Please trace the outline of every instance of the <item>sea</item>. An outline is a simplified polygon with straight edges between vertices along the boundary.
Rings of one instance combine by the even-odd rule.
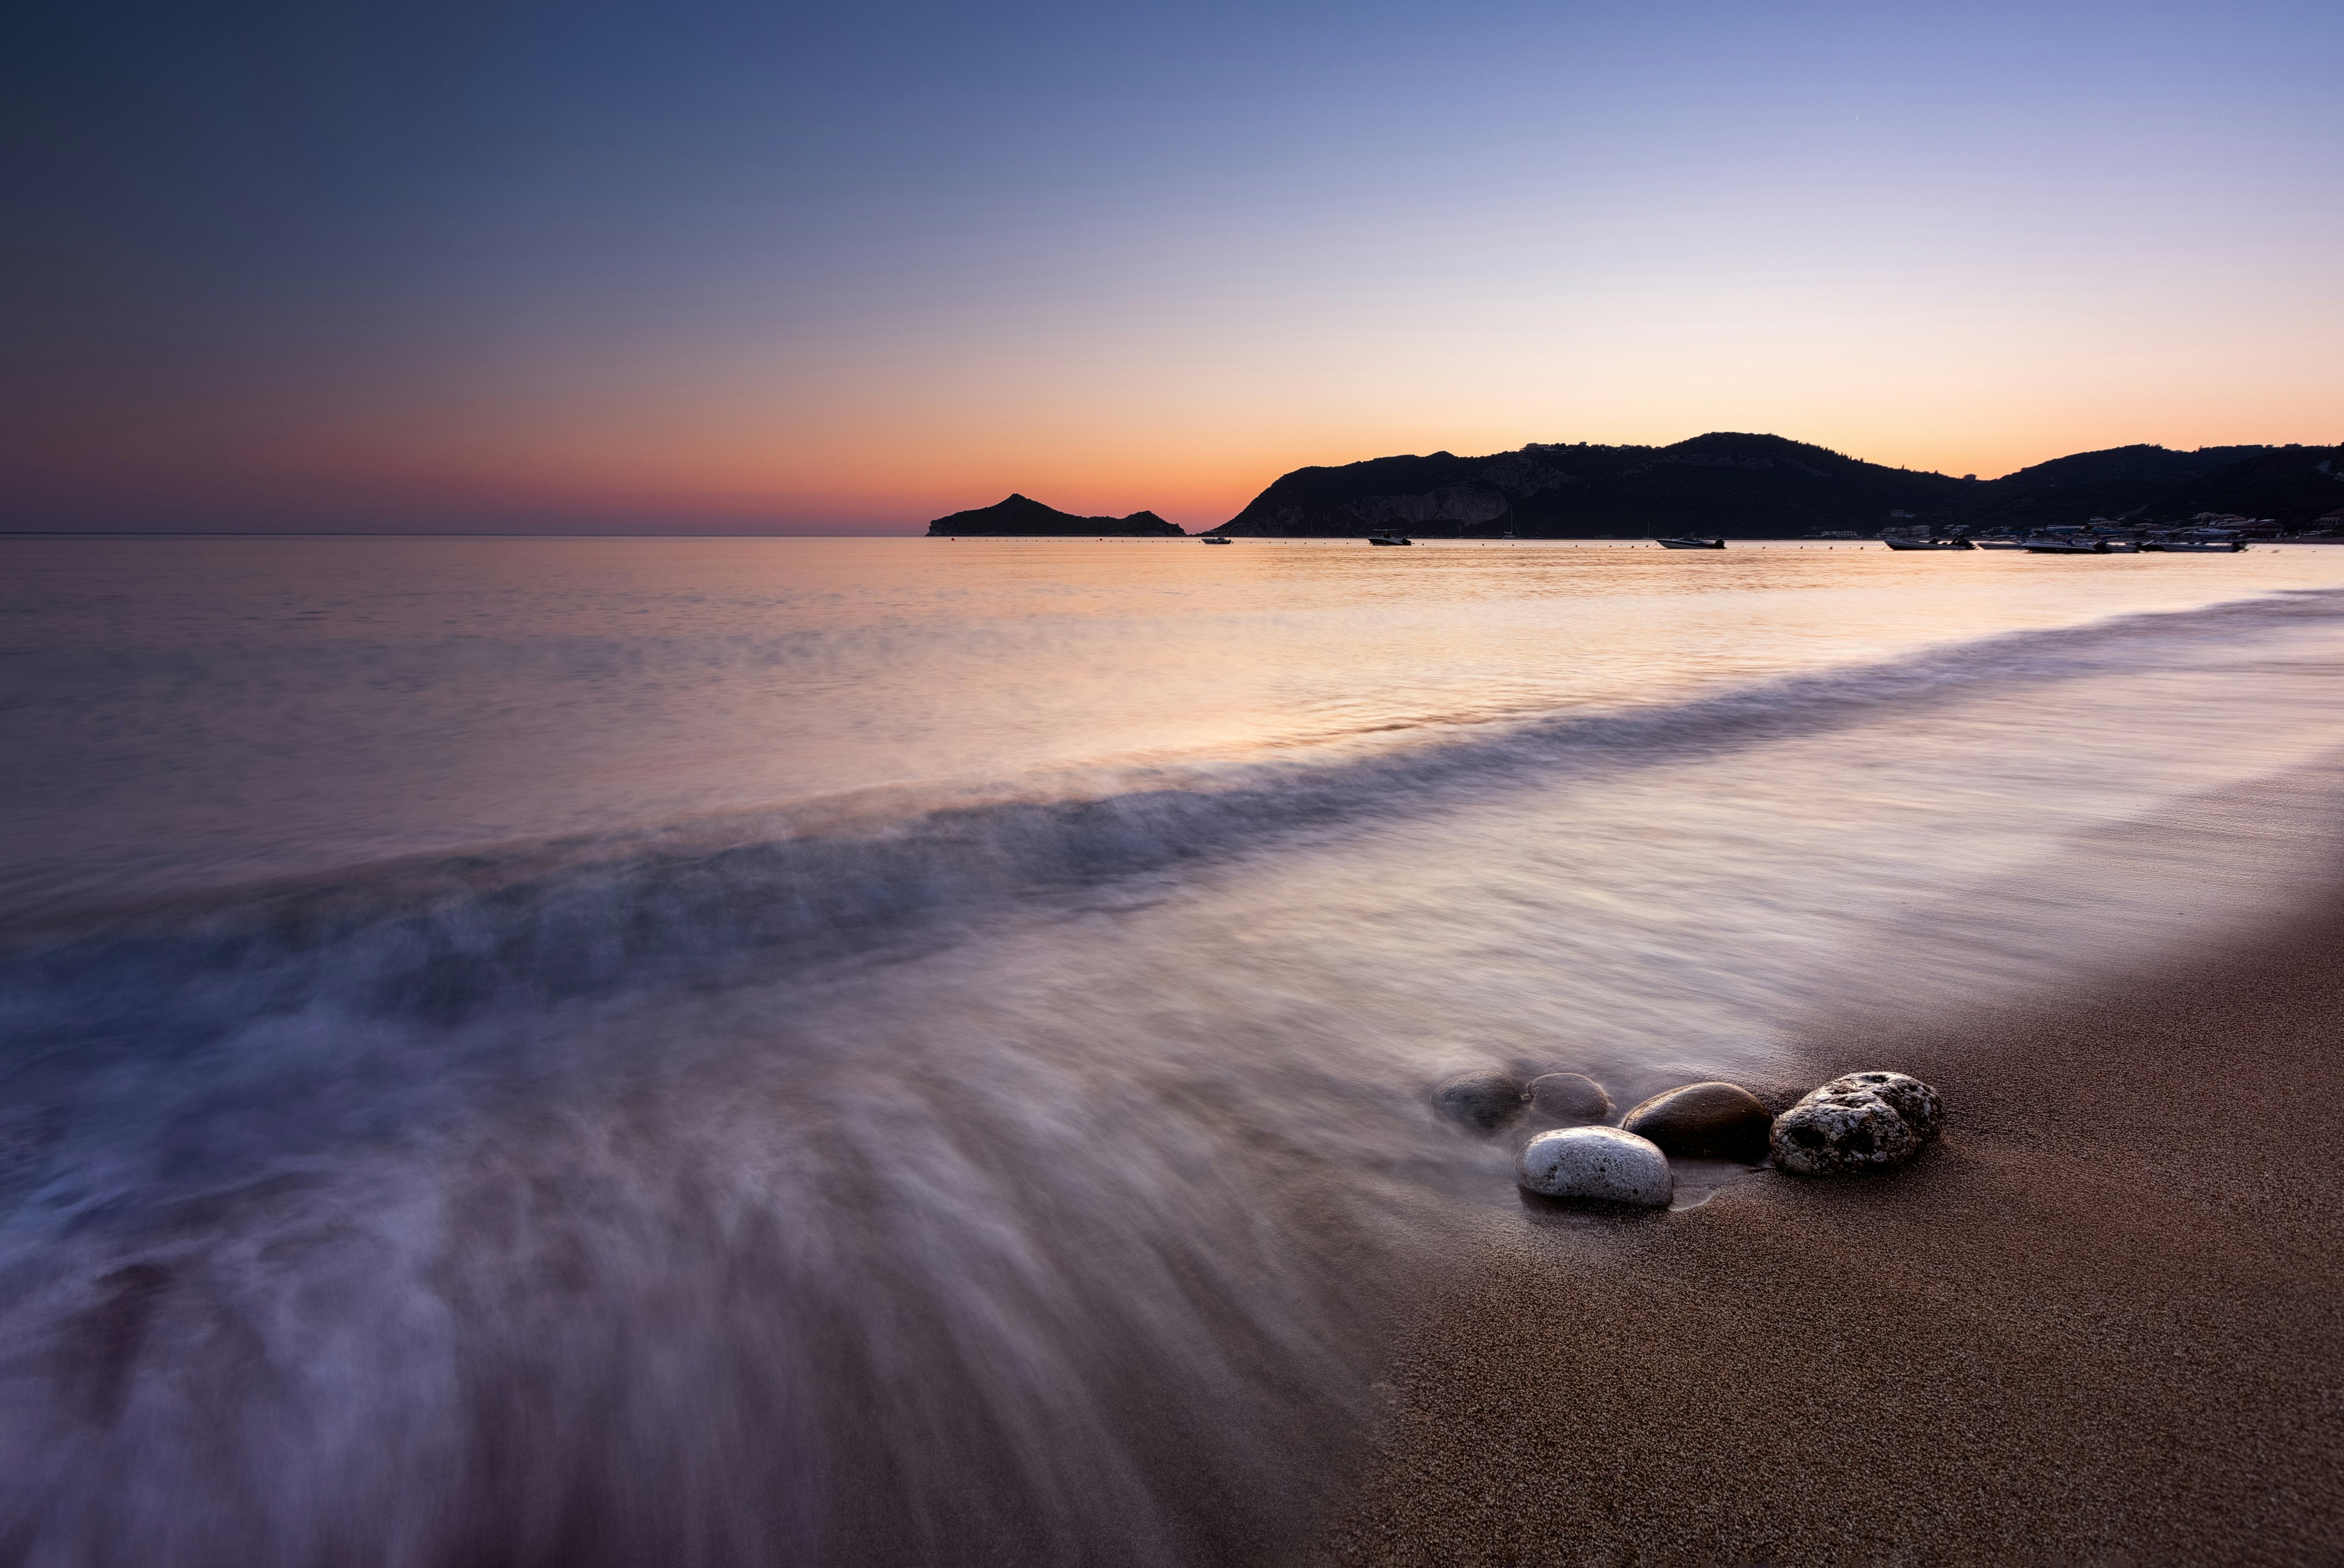
[[[1693,1078],[1777,1077],[1816,1031],[1968,1012],[2175,962],[2270,926],[2333,873],[2344,816],[2344,547],[2076,558],[1793,541],[1682,553],[1624,542],[1268,541],[218,538],[0,539],[0,1561],[35,1565],[1133,1563],[1270,1561],[1301,1549],[1375,1428],[1378,1356],[1474,1228],[1528,1223],[1510,1141],[1444,1125],[1428,1098],[1445,1074],[1480,1066],[1591,1074],[1618,1105]]]

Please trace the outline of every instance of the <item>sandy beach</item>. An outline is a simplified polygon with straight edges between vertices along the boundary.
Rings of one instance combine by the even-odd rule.
[[[2334,1211],[2343,1164],[2328,1105],[2344,1021],[2344,896],[2162,972],[2105,981],[2051,1005],[1913,1026],[1896,1034],[1817,1031],[1793,1081],[1752,1086],[1776,1098],[1844,1071],[1886,1066],[1925,1077],[1947,1096],[1948,1131],[1918,1162],[1884,1178],[1802,1181],[1769,1172],[1688,1211],[1630,1217],[1494,1213],[1383,1384],[1377,1458],[1318,1548],[1327,1563],[2328,1563],[2344,1560],[2344,1252]]]

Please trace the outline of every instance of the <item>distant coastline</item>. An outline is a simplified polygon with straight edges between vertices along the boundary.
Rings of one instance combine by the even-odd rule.
[[[1880,465],[1773,435],[1713,432],[1666,447],[1537,444],[1488,456],[1397,455],[1336,467],[1307,467],[1281,475],[1230,520],[1203,532],[1220,537],[1329,539],[1397,529],[1427,538],[1631,539],[1692,531],[1739,540],[1873,535],[1900,524],[2023,531],[2100,521],[2172,526],[2210,514],[2262,520],[2292,533],[2344,533],[2344,446],[2227,446],[2180,451],[2147,444],[2069,455],[1988,481]],[[1074,516],[1015,493],[994,506],[953,513],[928,524],[929,536],[1182,536],[1182,531],[1150,511],[1118,518]]]
[[[1666,448],[1537,445],[1486,457],[1395,456],[1335,468],[1304,468],[1281,476],[1214,533],[1235,537],[1327,537],[1398,527],[1425,537],[1598,538],[1695,532],[1740,539],[1810,537],[1831,531],[1870,536],[1900,523],[2025,530],[2096,521],[2177,524],[2208,512],[2268,519],[2292,531],[2344,527],[2344,447],[2224,447],[2183,453],[2147,444],[2062,457],[1989,481],[1882,466],[1776,436],[1712,432]]]

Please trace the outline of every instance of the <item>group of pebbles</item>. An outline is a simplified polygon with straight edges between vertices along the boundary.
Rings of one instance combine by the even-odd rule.
[[[1451,1121],[1489,1134],[1499,1131],[1527,1114],[1569,1125],[1532,1136],[1521,1151],[1516,1170],[1522,1188],[1543,1196],[1665,1207],[1674,1196],[1670,1157],[1763,1163],[1802,1177],[1883,1168],[1907,1161],[1940,1131],[1944,1110],[1935,1090],[1908,1075],[1881,1070],[1848,1074],[1815,1088],[1778,1117],[1753,1093],[1733,1083],[1709,1080],[1672,1088],[1635,1105],[1615,1126],[1604,1125],[1612,1104],[1602,1086],[1578,1073],[1551,1073],[1523,1082],[1501,1071],[1459,1073],[1436,1087],[1434,1107]]]

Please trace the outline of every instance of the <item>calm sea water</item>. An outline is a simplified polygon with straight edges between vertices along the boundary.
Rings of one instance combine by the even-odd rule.
[[[0,541],[0,1556],[25,1563],[507,1564],[1248,1560],[1293,1544],[1352,1451],[1376,1335],[1445,1214],[1513,1203],[1510,1150],[1437,1126],[1423,1096],[1443,1072],[1485,1061],[1595,1072],[1622,1103],[1684,1077],[1760,1071],[1815,1019],[1975,1002],[2182,950],[2276,910],[2333,861],[2344,751],[2344,550],[2076,559],[1770,546],[1698,555],[1613,546],[889,541]]]

